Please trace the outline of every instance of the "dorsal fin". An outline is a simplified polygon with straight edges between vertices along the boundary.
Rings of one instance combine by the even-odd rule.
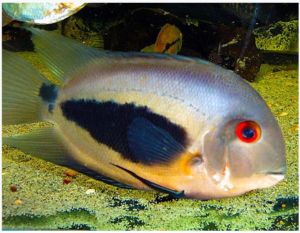
[[[197,58],[193,58],[175,55],[152,53],[150,54],[138,52],[112,52],[89,47],[79,42],[69,38],[67,38],[53,31],[47,31],[30,27],[25,28],[33,33],[32,39],[35,47],[35,51],[39,53],[43,60],[49,67],[53,74],[62,85],[69,76],[73,72],[79,67],[86,63],[93,62],[96,57],[97,64],[118,64],[122,63],[131,64],[135,64],[139,62],[147,62],[152,63],[153,59],[167,62],[168,60],[170,65],[177,67],[180,63],[181,65],[200,64],[211,65],[215,66],[214,64]]]
[[[87,47],[80,43],[76,41],[60,35],[53,31],[47,31],[30,27],[25,28],[33,34],[32,38],[36,52],[40,55],[42,59],[47,65],[52,73],[61,84],[63,84],[67,76],[71,72],[77,67],[83,64],[87,61],[98,56],[97,53],[97,49]]]

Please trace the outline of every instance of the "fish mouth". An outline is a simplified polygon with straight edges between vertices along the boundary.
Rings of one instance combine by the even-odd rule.
[[[271,171],[263,173],[261,174],[264,175],[270,180],[270,182],[274,183],[273,185],[283,180],[284,178],[286,169],[282,168],[282,169],[275,171]]]
[[[281,172],[270,172],[266,174],[267,176],[276,181],[277,181],[276,183],[280,182],[281,181],[284,179],[285,174]]]
[[[267,188],[271,187],[275,185],[284,179],[285,174],[284,173],[272,172],[270,173],[268,173],[264,174],[265,178],[264,178],[262,183],[260,187],[257,188]]]
[[[283,175],[283,177],[285,173],[283,172],[268,172],[264,174],[271,175]]]
[[[280,181],[284,179],[284,174],[278,174],[274,175],[268,175],[279,182]]]
[[[240,188],[248,189],[248,191],[252,190],[259,189],[269,188],[274,186],[284,179],[284,176],[286,176],[282,173],[275,173],[271,172],[273,173],[255,174],[247,179],[246,177],[241,183],[240,181],[238,186],[242,187]],[[243,185],[242,182],[245,182]]]
[[[255,174],[250,177],[246,178],[236,179],[233,177],[231,177],[231,172],[228,166],[225,167],[225,171],[226,172],[221,175],[220,174],[216,174],[212,177],[215,183],[218,187],[220,189],[226,193],[228,192],[228,193],[240,190],[248,191],[252,190],[272,187],[284,179],[285,175],[285,173],[281,172],[271,172],[265,173]]]

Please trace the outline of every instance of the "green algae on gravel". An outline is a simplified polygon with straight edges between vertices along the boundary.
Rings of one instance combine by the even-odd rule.
[[[298,70],[285,70],[276,72],[267,71],[259,73],[257,81],[251,84],[265,99],[281,125],[286,143],[288,171],[284,181],[271,188],[253,191],[242,196],[218,200],[203,201],[183,199],[173,200],[160,193],[135,190],[121,189],[93,179],[80,173],[68,184],[63,184],[66,168],[38,159],[19,150],[3,145],[2,193],[3,197],[3,228],[7,230],[76,229],[89,230],[298,230],[298,224],[298,101]],[[36,127],[45,127],[48,123],[42,123],[3,127],[3,135],[7,136],[19,133],[25,133]],[[34,66],[50,79],[51,75],[39,60],[37,55],[32,53],[21,53],[23,57],[32,62]],[[17,185],[17,191],[13,193],[10,189],[10,185]],[[95,189],[95,194],[86,194],[87,189]],[[17,199],[21,200],[22,204],[14,204]]]
[[[266,27],[267,26],[256,28],[253,32],[255,36],[255,41],[257,48],[261,50],[276,51],[292,52],[297,53],[298,51],[298,20],[292,20],[287,22],[279,21]]]

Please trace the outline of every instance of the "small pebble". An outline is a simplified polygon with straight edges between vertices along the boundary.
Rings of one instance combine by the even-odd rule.
[[[16,206],[17,205],[21,205],[23,203],[22,200],[18,199],[15,201]]]
[[[12,192],[16,192],[17,190],[17,186],[16,185],[12,185],[11,184],[10,189]]]
[[[66,175],[71,177],[75,177],[78,173],[77,171],[71,169],[67,169],[65,172]]]
[[[294,124],[296,125],[292,125],[294,126],[292,127],[294,131],[298,131],[299,129],[299,125],[298,124]]]
[[[289,114],[287,112],[283,112],[278,115],[280,116],[282,116],[280,117],[285,116]]]
[[[86,192],[87,195],[94,194],[95,193],[95,189],[88,189]]]
[[[279,222],[282,226],[284,223],[284,221],[280,220],[281,221]]]
[[[67,185],[68,184],[72,181],[70,178],[65,178],[63,181],[63,183]]]

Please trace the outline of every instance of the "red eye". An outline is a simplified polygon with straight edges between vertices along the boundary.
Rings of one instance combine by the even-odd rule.
[[[261,130],[258,124],[252,121],[245,121],[239,123],[236,128],[236,135],[240,140],[244,142],[251,143],[257,141],[261,136]]]

